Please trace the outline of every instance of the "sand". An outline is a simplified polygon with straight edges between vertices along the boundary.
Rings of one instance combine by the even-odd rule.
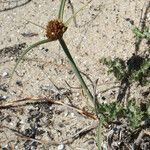
[[[89,100],[83,92],[79,83],[71,68],[63,51],[58,41],[45,44],[35,48],[26,55],[24,60],[17,68],[12,80],[11,84],[8,84],[9,80],[8,76],[11,72],[16,62],[16,58],[22,53],[24,49],[32,44],[45,38],[45,29],[32,24],[30,21],[45,28],[49,20],[56,19],[58,15],[59,4],[59,0],[32,0],[22,6],[5,11],[0,7],[0,64],[0,95],[4,102],[10,102],[28,97],[33,98],[42,98],[46,97],[55,101],[63,102],[64,104],[76,106],[82,109],[92,111]],[[64,35],[64,39],[76,63],[80,70],[90,77],[93,82],[99,79],[97,90],[99,97],[99,102],[110,102],[116,100],[118,88],[113,88],[104,93],[102,91],[119,85],[113,75],[108,75],[106,67],[99,63],[99,59],[105,57],[109,57],[113,58],[118,57],[127,60],[135,53],[135,40],[132,28],[140,25],[140,19],[145,11],[147,4],[146,0],[97,0],[92,0],[88,6],[76,16],[75,20],[71,20],[68,25],[68,29]],[[93,125],[96,121],[77,113],[76,111],[65,106],[52,104],[50,105],[41,103],[31,105],[19,106],[15,108],[1,110],[1,125],[2,125],[0,137],[1,147],[11,147],[15,149],[38,149],[55,150],[59,149],[72,150],[97,150],[95,139],[96,139],[95,130],[93,130],[83,136],[72,141],[71,137],[79,131],[89,126]],[[67,0],[64,18],[64,22],[71,16],[73,11],[80,9],[87,1],[82,0],[78,1],[71,1],[72,6]],[[134,87],[131,91],[131,97],[141,98],[141,94],[146,88],[139,89]],[[29,136],[32,139],[28,139],[22,135],[18,135],[14,130]],[[144,49],[144,42],[142,42],[139,50],[141,54]],[[84,75],[84,78],[92,91],[91,84]],[[72,142],[65,143],[63,139],[70,139]],[[21,44],[18,50],[14,45]],[[0,5],[2,6],[3,1],[0,1]],[[33,140],[38,138],[38,142]],[[60,145],[62,143],[65,145]]]

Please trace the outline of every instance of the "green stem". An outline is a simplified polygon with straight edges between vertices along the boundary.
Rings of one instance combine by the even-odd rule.
[[[8,82],[10,82],[16,69],[20,62],[27,53],[32,49],[42,44],[46,44],[44,43],[52,42],[48,39],[43,39],[45,40],[42,40],[38,42],[37,42],[34,44],[28,47],[21,55],[17,61],[15,67],[14,67],[12,72],[10,76],[10,81]]]
[[[60,38],[59,41],[64,51],[68,58],[70,64],[74,71],[76,75],[79,80],[79,81],[85,92],[91,101],[94,103],[93,95],[91,93],[82,77],[79,70],[78,69],[70,53],[64,40],[62,39],[64,38]]]
[[[102,139],[101,135],[102,137],[102,119],[100,122],[100,119],[97,127],[96,135],[97,133],[97,142],[98,150],[101,150]]]
[[[63,22],[64,9],[66,0],[61,0],[60,9],[59,10],[58,19]]]

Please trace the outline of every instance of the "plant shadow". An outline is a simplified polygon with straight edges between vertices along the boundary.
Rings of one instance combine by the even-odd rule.
[[[142,12],[141,14],[140,25],[139,25],[141,29],[141,32],[143,32],[146,25],[147,17],[147,15],[150,10],[150,3],[149,1],[146,7],[144,14],[142,10]],[[135,43],[135,54],[137,54],[140,48],[141,42],[142,42],[142,38],[138,39],[137,39]],[[143,16],[142,18],[142,13],[143,15]]]
[[[128,59],[126,64],[128,69],[126,76],[126,77],[122,79],[120,87],[117,98],[117,101],[122,101],[125,97],[127,93],[127,99],[129,96],[130,90],[130,86],[129,79],[132,73],[132,71],[139,71],[141,69],[141,65],[142,65],[147,56],[142,56],[138,54],[139,50],[140,50],[140,46],[143,39],[144,38],[137,38],[135,42],[135,52],[132,57]],[[143,10],[142,10],[140,22],[140,32],[143,33],[145,29],[147,20],[147,15],[150,10],[150,3],[149,1],[147,5],[146,3],[146,7],[144,12],[143,14]],[[143,85],[142,84],[142,77],[140,77],[139,80],[139,84]],[[148,40],[147,43],[148,47],[150,44],[150,40]],[[127,92],[128,90],[128,94]]]
[[[122,102],[122,101],[125,97],[127,94],[127,100],[130,94],[130,88],[131,84],[129,80],[130,80],[130,76],[131,77],[133,72],[135,71],[139,71],[140,70],[143,63],[144,63],[145,57],[143,56],[133,54],[132,57],[127,60],[126,65],[127,70],[125,75],[123,79],[121,80],[120,87],[118,92],[117,99],[118,102]],[[142,78],[143,77],[139,78],[139,84],[142,85]]]
[[[0,12],[11,10],[16,8],[19,7],[23,6],[32,1],[30,0],[20,0],[24,2],[19,3],[21,2],[18,3],[18,0],[13,0],[15,1],[1,1],[0,3],[1,7],[0,8]],[[7,6],[8,6],[8,7],[7,8]]]

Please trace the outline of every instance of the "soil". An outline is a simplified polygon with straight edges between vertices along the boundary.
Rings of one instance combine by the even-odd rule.
[[[45,27],[50,20],[57,18],[60,0],[38,0],[25,1],[25,5],[21,5],[24,1],[20,0],[21,7],[10,0],[10,3],[6,5],[3,1],[0,1],[0,28],[1,32],[0,41],[0,115],[1,122],[0,129],[0,143],[1,149],[24,149],[28,150],[33,149],[44,150],[98,150],[96,142],[96,132],[97,120],[78,112],[76,108],[93,113],[92,107],[92,103],[88,100],[68,62],[66,57],[58,41],[54,41],[35,48],[27,54],[16,70],[10,83],[9,77],[18,58],[25,48],[36,42],[46,38],[44,29],[29,22],[32,22],[40,26]],[[148,0],[100,0],[92,0],[90,4],[85,8],[73,19],[68,23],[68,28],[63,37],[75,61],[81,72],[83,72],[87,75],[83,76],[91,91],[93,90],[91,83],[86,77],[88,75],[94,84],[98,79],[97,92],[99,103],[109,103],[117,99],[120,84],[112,74],[108,75],[106,67],[100,64],[99,60],[104,57],[109,57],[113,58],[118,57],[127,60],[132,57],[135,52],[142,54],[147,46],[143,40],[139,45],[139,49],[135,45],[135,38],[132,30],[134,26],[140,27],[143,20],[149,27],[150,19],[150,12]],[[67,0],[64,17],[64,22],[75,12],[88,2],[85,0],[75,1]],[[135,85],[130,88],[130,94],[129,98],[135,98],[141,101],[144,97],[143,93],[148,93],[149,87],[140,87]],[[150,143],[150,138],[146,135],[148,145]],[[132,145],[128,145],[125,149],[131,149]],[[102,144],[103,148],[107,145],[104,141]],[[121,128],[117,126],[112,128]],[[110,132],[104,132],[108,135]],[[80,133],[83,129],[85,131]]]

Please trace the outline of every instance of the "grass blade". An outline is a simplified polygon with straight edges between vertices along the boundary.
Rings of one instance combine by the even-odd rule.
[[[77,67],[70,53],[64,40],[63,39],[62,37],[60,40],[59,38],[59,41],[65,53],[68,58],[70,64],[74,72],[79,80],[80,83],[83,89],[87,95],[89,99],[90,99],[93,104],[94,104],[93,100],[93,96],[87,86],[80,73],[80,72]]]
[[[102,123],[99,119],[99,122],[96,133],[97,137],[97,142],[98,150],[101,150],[102,138]]]
[[[64,9],[66,0],[61,0],[60,9],[59,10],[58,19],[63,22]]]
[[[65,23],[66,27],[68,25],[72,18],[75,18],[77,14],[85,8],[91,1],[90,1],[82,7],[69,18]]]
[[[17,61],[15,67],[14,67],[12,72],[10,76],[10,82],[12,78],[15,71],[15,70],[19,64],[20,62],[27,53],[32,49],[40,45],[51,41],[48,39],[47,39],[37,42],[26,49],[21,55]]]

